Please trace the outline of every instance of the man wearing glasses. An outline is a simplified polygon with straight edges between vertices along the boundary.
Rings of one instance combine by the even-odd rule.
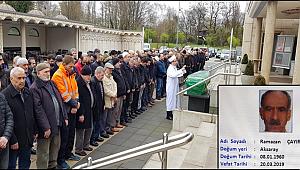
[[[261,98],[261,106],[259,110],[261,119],[264,121],[265,127],[265,132],[283,132],[283,133],[287,132],[286,129],[286,125],[289,120],[290,122],[291,116],[291,98],[289,94],[285,91],[275,90],[269,90],[263,94]]]

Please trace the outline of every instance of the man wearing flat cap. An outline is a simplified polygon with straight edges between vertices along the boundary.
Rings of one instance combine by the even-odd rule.
[[[63,101],[61,96],[56,86],[50,79],[50,65],[47,63],[39,63],[36,67],[37,75],[36,79],[30,88],[33,95],[34,107],[34,115],[35,115],[38,132],[37,145],[37,159],[36,164],[38,169],[51,169],[57,167],[57,159],[61,141],[60,134],[60,127],[68,125],[68,116],[66,111],[63,105]]]

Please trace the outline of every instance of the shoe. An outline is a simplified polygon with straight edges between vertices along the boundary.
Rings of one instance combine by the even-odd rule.
[[[59,164],[58,163],[56,169],[70,169],[70,166],[64,161],[63,163]]]
[[[131,116],[137,117],[138,116],[134,113],[131,113]]]
[[[100,145],[98,143],[94,141],[90,141],[90,145],[96,147]]]
[[[98,142],[103,142],[105,140],[101,137],[100,136],[99,138],[95,140]]]
[[[148,106],[148,107],[152,107],[153,105],[149,103]]]
[[[79,161],[80,159],[81,158],[73,154],[68,158],[68,160]]]
[[[141,113],[142,112],[136,111],[135,110],[135,114],[140,115]]]
[[[121,122],[121,124],[123,127],[128,126],[125,122]]]
[[[118,124],[117,124],[116,128],[123,128],[124,126],[123,127],[122,123]]]
[[[32,148],[31,149],[31,154],[36,155],[36,149]]]
[[[104,138],[109,138],[109,135],[107,134],[101,134],[100,136]]]
[[[128,123],[132,123],[132,120],[129,119],[125,122]]]
[[[110,135],[114,135],[114,132],[110,131],[112,130],[107,130],[106,133]]]
[[[132,119],[135,119],[135,116],[132,115],[128,116]]]
[[[158,101],[161,101],[162,99],[160,97],[155,99]]]
[[[112,132],[118,132],[120,131],[115,128],[112,128]]]
[[[173,120],[173,118],[169,116],[167,117],[166,118],[166,119],[171,120]]]
[[[75,155],[76,154],[80,156],[86,156],[88,154],[84,151],[78,152],[75,151]]]
[[[155,105],[155,103],[151,101],[150,103],[151,105]]]
[[[90,147],[86,148],[83,148],[84,151],[90,151],[94,150]]]

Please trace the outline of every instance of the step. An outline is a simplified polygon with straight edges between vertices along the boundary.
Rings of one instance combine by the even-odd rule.
[[[217,150],[215,143],[216,143],[215,138],[216,125],[211,123],[203,122],[202,121],[200,127],[196,130],[198,130],[193,140],[188,152],[185,157],[185,158],[180,168],[184,169],[193,167],[199,169],[199,168],[212,167],[215,165],[214,162],[213,157],[216,157],[216,148]]]

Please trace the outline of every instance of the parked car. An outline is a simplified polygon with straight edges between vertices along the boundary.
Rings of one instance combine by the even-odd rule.
[[[212,48],[209,48],[208,55],[209,53],[209,58],[215,57],[216,55],[216,49]]]
[[[220,55],[220,59],[222,60],[229,59],[230,51],[228,50],[224,50],[226,49],[222,50],[221,54]]]
[[[162,46],[159,48],[159,52],[162,53],[163,53],[163,52],[168,50],[168,47],[166,46]]]
[[[150,43],[144,43],[143,51],[144,50],[145,51],[149,51],[150,49]]]

